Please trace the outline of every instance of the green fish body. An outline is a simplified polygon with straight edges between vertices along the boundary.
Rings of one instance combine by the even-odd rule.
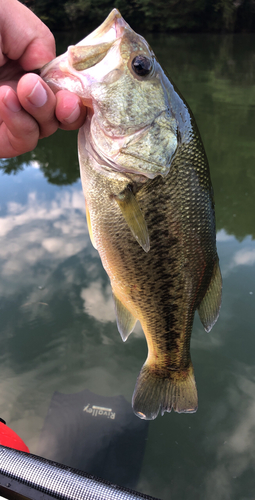
[[[219,315],[222,284],[216,245],[214,203],[208,163],[200,136],[189,108],[160,66],[147,42],[127,25],[115,8],[102,25],[84,40],[45,67],[41,76],[55,89],[66,88],[76,92],[88,107],[88,117],[79,132],[78,148],[82,183],[86,201],[87,219],[92,243],[98,251],[112,286],[118,329],[125,342],[139,319],[148,344],[148,357],[139,374],[133,396],[133,409],[140,418],[154,419],[160,411],[194,412],[197,408],[197,390],[190,355],[190,340],[195,310],[197,310],[205,330],[209,332]]]

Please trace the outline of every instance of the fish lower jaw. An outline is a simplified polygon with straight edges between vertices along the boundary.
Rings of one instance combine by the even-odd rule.
[[[112,172],[116,177],[120,177],[123,178],[123,176],[131,182],[142,184],[146,183],[149,180],[154,178],[156,176],[152,176],[131,169],[128,169],[118,164],[108,160],[108,162],[106,159],[107,170]],[[102,170],[105,170],[105,166],[103,164],[102,166]]]
[[[44,74],[41,72],[41,76],[54,93],[58,92],[60,90],[67,90],[76,94],[81,97],[84,105],[92,107],[92,103],[91,98],[87,97],[80,80],[72,75],[67,73],[63,73],[62,70],[54,69]]]
[[[121,165],[118,161],[118,152],[114,155],[110,156],[106,154],[102,151],[90,140],[90,144],[86,144],[87,151],[96,161],[96,166],[94,162],[94,167],[102,173],[108,175],[110,172],[118,177],[121,176],[121,179],[123,176],[131,181],[139,183],[144,183],[151,179],[155,178],[155,174],[148,172],[141,171]]]
[[[121,181],[125,180],[130,183],[143,184],[149,181],[151,179],[147,176],[141,174],[141,173],[128,170],[110,162],[108,162],[103,159],[102,158],[102,162],[93,163],[93,167],[103,175],[108,176],[114,177],[118,180]]]
[[[133,182],[143,183],[147,182],[147,181],[152,179],[156,176],[153,174],[142,172],[133,169],[129,169],[123,166],[108,160],[108,164],[110,169],[117,174],[118,173],[124,175],[131,180],[135,181]]]
[[[99,150],[94,148],[92,144],[86,144],[87,153],[94,159],[93,164],[93,168],[103,174],[107,176],[112,175],[121,180],[126,179],[130,182],[135,182],[139,184],[143,184],[149,180],[154,179],[155,175],[151,175],[150,173],[140,172],[139,170],[129,169],[122,165],[118,164],[114,157],[107,156]]]

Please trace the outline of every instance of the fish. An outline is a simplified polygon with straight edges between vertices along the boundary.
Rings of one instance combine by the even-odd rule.
[[[40,75],[53,90],[67,89],[79,95],[88,110],[86,119],[78,134],[78,149],[82,186],[85,197],[87,222],[92,245],[98,250],[104,268],[110,279],[118,329],[125,342],[139,320],[147,341],[148,355],[137,379],[132,400],[133,411],[142,419],[152,420],[165,412],[192,413],[197,410],[198,400],[194,371],[190,354],[190,342],[194,316],[196,309],[205,330],[209,332],[217,320],[221,304],[222,282],[216,245],[215,212],[213,191],[207,158],[194,117],[188,105],[159,63],[149,44],[127,24],[117,9],[113,9],[107,18],[96,30],[45,66]]]

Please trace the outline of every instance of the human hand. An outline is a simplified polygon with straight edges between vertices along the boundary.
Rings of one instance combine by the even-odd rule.
[[[55,57],[55,44],[53,35],[47,27],[28,9],[16,0],[0,0],[0,36],[1,40],[0,61],[0,158],[6,158],[20,155],[35,148],[39,138],[47,137],[56,131],[58,127],[68,130],[78,129],[83,124],[87,110],[82,104],[79,97],[67,91],[62,90],[55,95],[43,80],[35,74],[26,72],[40,68]]]

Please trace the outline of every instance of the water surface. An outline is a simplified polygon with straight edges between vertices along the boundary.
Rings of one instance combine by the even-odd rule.
[[[199,396],[199,409],[195,415],[166,414],[149,423],[145,448],[136,489],[166,500],[196,499],[211,500],[250,500],[254,498],[255,436],[255,368],[254,363],[255,237],[255,148],[254,141],[255,119],[255,35],[218,36],[188,35],[155,37],[147,37],[159,59],[193,110],[208,155],[215,194],[218,250],[224,284],[221,316],[209,335],[204,331],[197,315],[194,322],[191,349]],[[75,133],[60,131],[53,136],[40,142],[36,150],[17,159],[1,161],[0,178],[0,415],[22,438],[34,454],[38,452],[41,433],[53,394],[57,391],[63,394],[75,394],[88,389],[93,393],[110,398],[121,394],[130,404],[137,375],[146,357],[146,343],[139,325],[124,345],[117,331],[109,282],[96,251],[91,245],[86,225],[84,201],[79,176]],[[128,449],[135,468],[136,454]]]

